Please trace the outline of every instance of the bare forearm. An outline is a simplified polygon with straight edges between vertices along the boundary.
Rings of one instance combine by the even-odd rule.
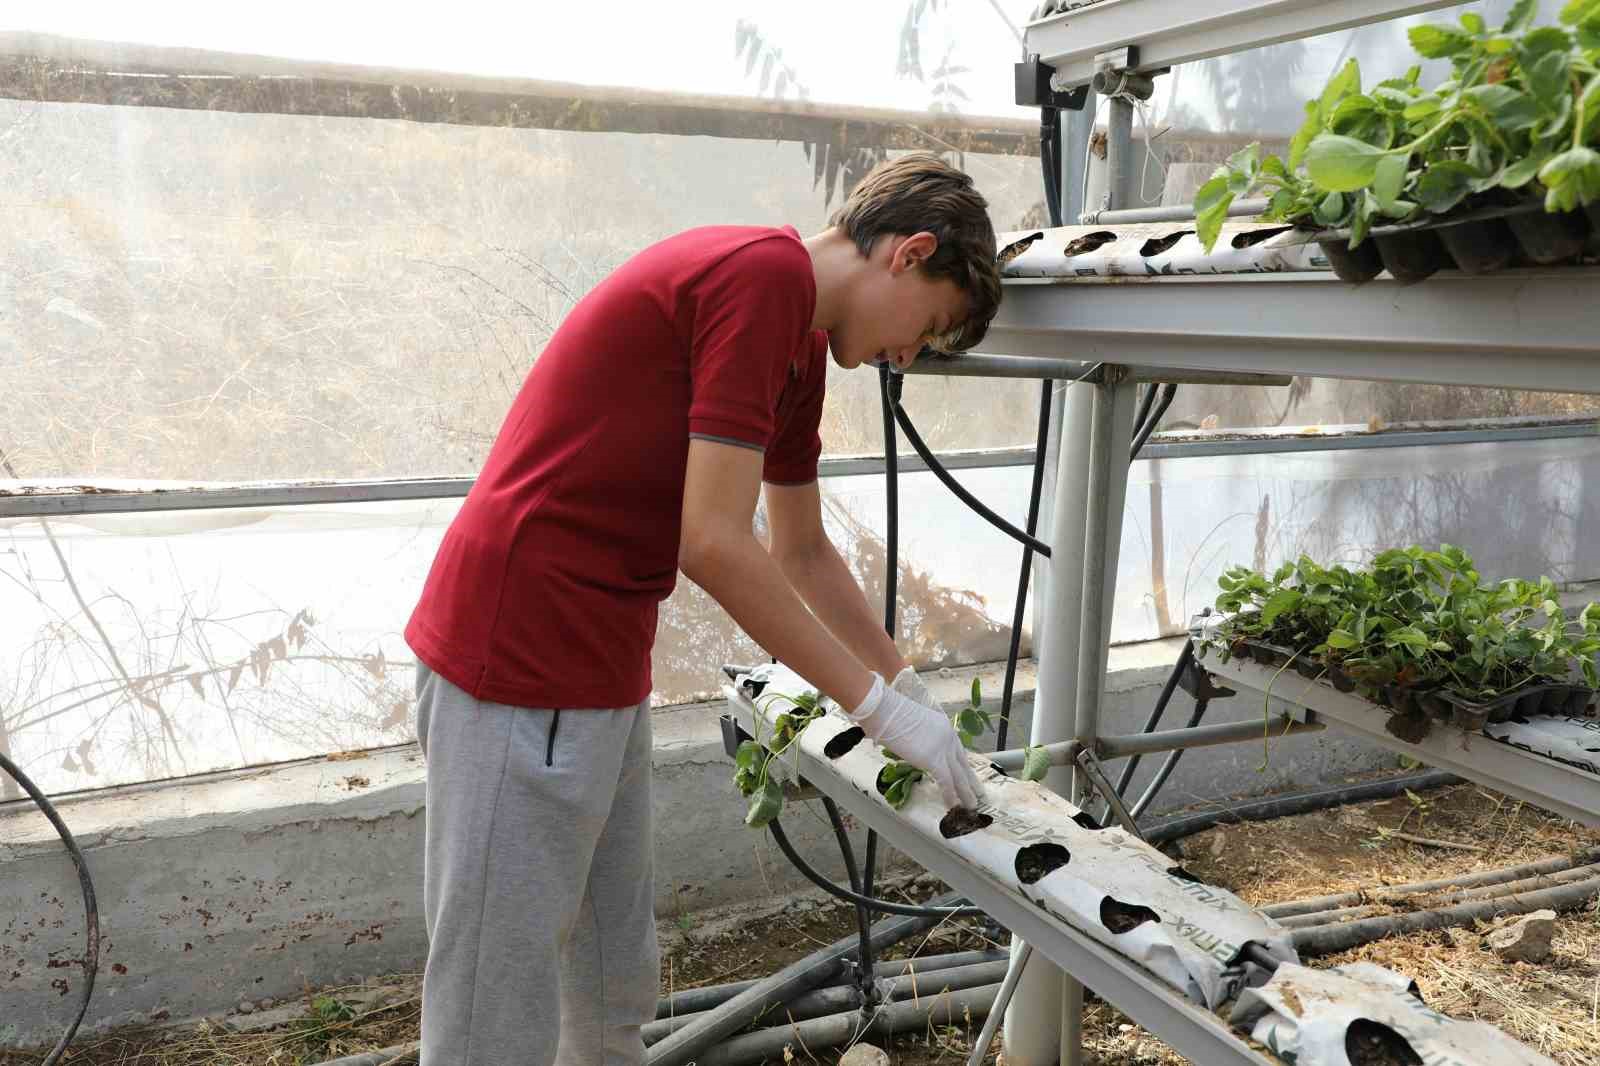
[[[830,543],[802,558],[787,560],[780,569],[823,625],[867,667],[892,680],[906,664],[876,614],[868,603],[855,577]]]
[[[753,536],[728,535],[703,541],[683,553],[679,561],[684,574],[711,595],[759,645],[846,709],[858,706],[871,688],[871,677],[856,656],[811,615],[774,560]]]

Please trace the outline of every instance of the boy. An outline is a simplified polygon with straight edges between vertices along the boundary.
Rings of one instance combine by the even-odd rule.
[[[571,310],[528,376],[468,498],[444,538],[405,637],[417,655],[418,736],[426,758],[425,918],[430,942],[423,993],[422,1066],[576,1063],[630,1066],[644,1061],[640,1025],[654,1017],[658,977],[652,886],[650,659],[658,606],[681,571],[708,592],[765,649],[836,701],[870,736],[933,775],[948,806],[975,806],[979,786],[953,728],[886,634],[823,528],[816,475],[826,350],[842,368],[888,361],[904,369],[926,344],[957,352],[979,341],[1000,300],[994,231],[969,177],[928,153],[888,161],[864,178],[822,233],[803,241],[791,227],[703,227],[655,244],[617,269]],[[764,483],[771,538],[770,552],[754,538],[751,519]]]

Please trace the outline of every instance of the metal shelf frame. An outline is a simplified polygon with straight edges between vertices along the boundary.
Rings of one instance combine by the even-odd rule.
[[[1413,744],[1390,735],[1383,726],[1390,712],[1354,694],[1341,693],[1324,683],[1310,680],[1291,670],[1282,671],[1235,657],[1224,664],[1209,656],[1203,667],[1238,688],[1242,695],[1271,698],[1307,710],[1318,723],[1336,726],[1396,752],[1462,776],[1591,826],[1600,825],[1600,777],[1538,754],[1520,749],[1480,734],[1471,734],[1447,724],[1436,724],[1427,736]]]
[[[1155,73],[1175,65],[1457,5],[1460,0],[1205,0],[1098,0],[1028,24],[1025,47],[1053,70],[1052,87],[1062,90],[1090,83],[1096,72],[1096,56],[1132,45],[1140,49],[1133,71]]]

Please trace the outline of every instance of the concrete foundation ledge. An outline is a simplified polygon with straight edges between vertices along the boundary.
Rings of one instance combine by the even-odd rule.
[[[99,899],[103,949],[86,1031],[217,1015],[373,974],[420,971],[426,954],[421,885],[425,766],[414,744],[58,798],[55,802],[87,857]],[[786,862],[766,835],[743,827],[744,804],[733,791],[717,721],[725,705],[717,701],[659,710],[655,715],[656,910],[666,923],[733,903],[777,899],[810,887]],[[0,805],[0,1049],[53,1043],[76,1007],[83,948],[83,918],[76,874],[54,831],[29,800]],[[1260,749],[1202,749],[1187,756],[1160,806],[1293,784],[1306,786],[1378,765],[1379,755],[1347,740],[1311,741],[1276,748],[1273,771],[1259,776],[1241,770],[1260,761]],[[1182,642],[1170,640],[1113,648],[1105,704],[1105,732],[1139,730]],[[827,821],[816,804],[795,804],[783,822],[803,854],[839,880],[845,875]],[[934,694],[951,706],[966,701],[973,676],[980,676],[986,704],[998,706],[1003,667],[988,664],[929,674]],[[1030,662],[1018,671],[1010,745],[1024,743],[1031,726],[1034,673]],[[1168,714],[1168,724],[1180,725],[1192,706],[1180,692]],[[1220,707],[1211,720],[1261,714],[1258,707]],[[1147,758],[1141,779],[1161,760]]]

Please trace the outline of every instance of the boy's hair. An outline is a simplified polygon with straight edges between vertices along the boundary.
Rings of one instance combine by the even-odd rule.
[[[964,322],[936,346],[943,351],[960,352],[974,347],[982,338],[999,305],[1001,292],[996,239],[984,197],[975,189],[971,178],[931,152],[914,152],[879,164],[858,183],[828,223],[849,236],[863,255],[868,255],[878,238],[893,235],[906,236],[926,231],[938,238],[937,250],[920,266],[930,279],[949,278],[969,297],[970,311]]]

